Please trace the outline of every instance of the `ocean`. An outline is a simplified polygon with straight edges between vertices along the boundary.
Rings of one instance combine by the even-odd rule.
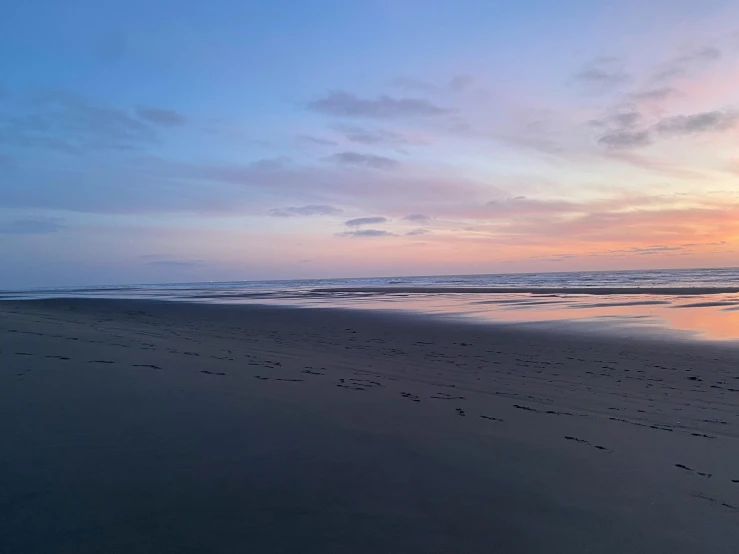
[[[484,323],[566,328],[581,332],[614,334],[623,337],[651,336],[671,339],[739,341],[739,268],[539,273],[319,279],[280,281],[246,281],[49,288],[26,290],[0,291],[0,300],[56,298],[125,298],[236,304],[266,304],[329,308],[394,310],[458,318]]]

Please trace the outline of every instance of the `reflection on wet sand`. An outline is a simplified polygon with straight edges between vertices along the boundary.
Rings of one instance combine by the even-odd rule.
[[[659,334],[683,338],[711,340],[739,340],[739,293],[728,293],[705,295],[669,295],[619,294],[613,297],[606,295],[572,294],[425,292],[385,292],[365,291],[356,292],[340,291],[323,291],[318,294],[273,294],[242,300],[246,302],[298,305],[315,307],[399,310],[468,318],[489,322],[570,324],[582,330],[600,331],[637,337],[639,333]]]

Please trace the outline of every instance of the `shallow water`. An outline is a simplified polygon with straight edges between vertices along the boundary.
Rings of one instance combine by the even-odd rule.
[[[689,339],[739,341],[739,268],[708,269],[481,275],[454,276],[385,277],[381,278],[172,284],[53,288],[21,291],[0,291],[0,299],[24,299],[66,297],[120,298],[146,298],[177,301],[241,304],[268,304],[339,308],[399,310],[466,318],[478,321],[535,325],[567,324],[580,332],[603,332],[628,337],[646,334]]]

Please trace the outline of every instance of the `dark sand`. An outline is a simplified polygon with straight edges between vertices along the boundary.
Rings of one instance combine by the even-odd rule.
[[[595,553],[736,553],[739,540],[739,351],[706,344],[657,341],[623,341],[507,327],[472,325],[383,313],[100,300],[0,302],[0,553],[73,553]]]

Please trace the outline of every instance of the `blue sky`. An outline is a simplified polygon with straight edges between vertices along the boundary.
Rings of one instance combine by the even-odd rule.
[[[444,0],[282,1],[263,2],[37,2],[5,11],[0,27],[0,253],[4,261],[0,287],[368,275],[732,265],[737,237],[737,123],[739,119],[739,7],[731,1],[448,1]]]

